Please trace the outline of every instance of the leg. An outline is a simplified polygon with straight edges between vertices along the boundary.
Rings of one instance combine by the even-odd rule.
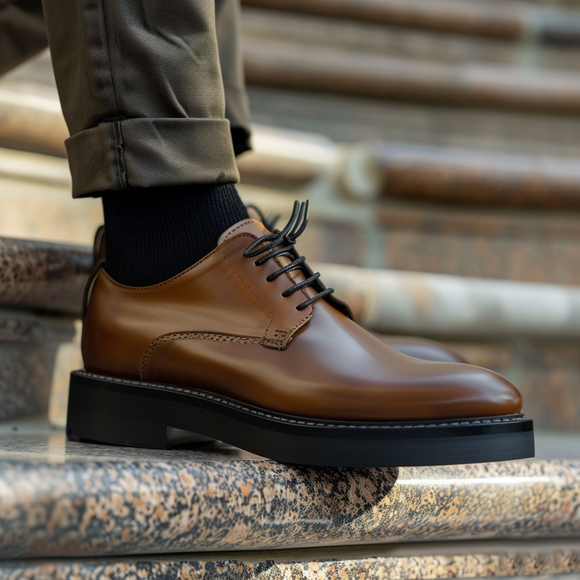
[[[0,76],[45,49],[48,45],[45,27],[41,0],[0,0]]]
[[[238,178],[227,122],[216,38],[214,6],[210,0],[169,3],[158,0],[45,0],[44,7],[55,73],[63,110],[71,135],[66,143],[73,180],[74,197],[95,195],[99,192],[176,185],[235,183]]]
[[[216,0],[215,8],[216,16],[216,28],[220,63],[225,94],[225,117],[229,120],[235,154],[238,155],[250,149],[251,119],[246,91],[241,53],[240,16],[239,0]],[[0,76],[48,47],[48,42],[41,0],[5,0],[0,5]]]
[[[229,124],[225,116],[225,103],[216,36],[214,4],[212,0],[186,0],[169,4],[163,0],[45,0],[44,8],[55,75],[64,113],[71,135],[66,144],[73,181],[73,196],[102,196],[107,230],[107,263],[109,271],[121,283],[144,286],[164,280],[178,273],[212,249],[221,233],[232,224],[248,216],[233,184],[238,178]]]

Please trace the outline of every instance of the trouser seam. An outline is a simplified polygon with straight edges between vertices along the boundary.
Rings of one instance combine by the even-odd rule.
[[[100,0],[101,9],[103,18],[105,39],[107,55],[107,60],[109,67],[109,73],[111,81],[111,88],[115,104],[116,112],[120,117],[120,120],[113,120],[113,129],[116,166],[119,184],[120,189],[128,189],[126,166],[123,147],[124,144],[121,120],[124,119],[121,115],[113,71],[111,56],[107,12],[105,5],[105,0]]]
[[[123,146],[124,142],[121,121],[113,121],[113,127],[115,146],[116,165],[120,189],[128,189],[126,166]]]
[[[107,59],[109,66],[109,72],[111,80],[111,86],[117,114],[120,114],[120,109],[116,90],[111,57],[107,15],[105,7],[105,0],[100,0],[102,14],[104,26],[103,32],[104,32],[107,51]]]

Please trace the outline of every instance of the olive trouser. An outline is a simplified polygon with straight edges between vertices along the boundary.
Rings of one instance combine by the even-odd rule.
[[[123,190],[131,187],[238,182],[238,174],[234,155],[249,149],[250,121],[240,50],[240,0],[197,0],[0,0],[0,74],[13,68],[50,45],[55,75],[63,111],[71,136],[65,141],[72,176],[74,197],[93,195],[106,190]]]

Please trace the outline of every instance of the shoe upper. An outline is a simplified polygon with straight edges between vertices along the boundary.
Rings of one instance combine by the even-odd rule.
[[[489,370],[464,364],[421,361],[393,350],[352,321],[340,304],[328,299],[328,295],[317,299],[321,286],[305,285],[309,272],[300,268],[279,272],[296,258],[285,253],[269,258],[272,249],[260,256],[247,256],[248,248],[271,233],[259,221],[246,219],[222,234],[216,249],[188,269],[160,284],[147,287],[129,287],[116,283],[103,268],[93,283],[84,324],[82,347],[86,370],[107,375],[198,388],[279,412],[307,417],[356,421],[414,421],[506,415],[521,412],[522,400],[519,391],[506,379]],[[297,284],[299,289],[288,293]]]

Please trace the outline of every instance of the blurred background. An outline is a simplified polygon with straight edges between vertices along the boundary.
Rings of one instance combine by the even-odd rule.
[[[427,336],[455,349],[469,361],[504,373],[522,389],[527,411],[540,429],[564,433],[580,429],[580,7],[576,1],[446,0],[243,0],[244,61],[255,129],[254,151],[239,158],[242,199],[287,219],[295,199],[312,201],[311,224],[301,240],[300,249],[352,308],[358,321],[378,334]],[[75,246],[90,246],[102,216],[99,200],[72,201],[63,141],[68,135],[57,96],[48,52],[0,78],[0,222],[0,306],[41,315],[37,333],[8,351],[12,365],[0,382],[15,374],[15,353],[24,353],[18,372],[35,372],[56,385],[51,412],[54,420],[62,423],[68,368],[79,364],[78,346],[62,328],[78,317],[82,284],[92,260],[89,251]],[[12,239],[67,243],[69,249],[16,243]],[[50,304],[39,293],[38,280],[53,281]],[[3,409],[4,419],[19,413],[16,399],[11,410]],[[52,256],[49,267],[29,256]]]

